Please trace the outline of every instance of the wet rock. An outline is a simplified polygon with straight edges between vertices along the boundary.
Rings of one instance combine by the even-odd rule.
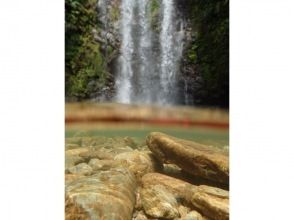
[[[190,209],[188,207],[181,205],[180,205],[178,209],[178,210],[180,214],[181,218],[185,216],[189,213]]]
[[[82,157],[78,156],[65,156],[65,170],[67,171],[69,168],[74,166],[85,161],[84,160]]]
[[[137,145],[133,139],[129,137],[125,137],[124,140],[125,144],[130,147],[134,149],[137,148]]]
[[[65,220],[87,219],[92,220],[96,219],[115,220],[128,220],[132,219],[133,208],[135,203],[136,180],[131,172],[124,168],[117,168],[107,171],[102,171],[97,174],[79,179],[73,181],[66,186],[65,193]]]
[[[66,144],[65,147],[66,150],[70,150],[80,148],[80,145],[76,144]]]
[[[194,211],[189,212],[189,213],[180,219],[181,220],[206,220],[206,218],[201,215],[201,214],[194,210]]]
[[[74,149],[66,150],[65,152],[65,156],[80,156],[80,154],[89,152],[91,150],[88,148],[76,148]]]
[[[65,170],[69,170],[67,169],[76,165],[85,161],[80,155],[81,154],[89,152],[89,148],[79,148],[81,147],[73,149],[67,150],[65,152]]]
[[[163,186],[176,197],[179,201],[183,201],[185,203],[190,203],[191,197],[192,199],[193,191],[193,190],[197,189],[191,184],[175,178],[158,173],[148,173],[142,177],[142,183],[144,188],[148,188],[153,186],[156,185],[161,185]]]
[[[192,199],[192,203],[196,209],[200,211],[201,213],[210,218],[216,220],[228,220],[229,218],[229,192],[221,189],[208,186],[199,186],[193,195]]]
[[[91,175],[93,171],[93,170],[88,164],[84,163],[81,163],[77,165],[72,167],[68,168],[68,172],[72,174],[85,175]]]
[[[180,169],[177,165],[173,164],[164,164],[163,167],[163,173],[166,175],[171,176],[177,178],[182,178],[183,176],[183,174],[181,168]]]
[[[132,220],[148,220],[148,218],[143,211],[138,211],[140,212],[135,212],[133,217]]]
[[[187,172],[193,175],[198,176],[214,181],[229,184],[229,159],[227,154],[221,150],[200,144],[190,141],[179,139],[162,133],[156,132],[152,132],[147,138],[146,142],[149,148],[162,163],[174,163]]]
[[[142,201],[143,207],[146,214],[152,217],[157,218],[173,219],[179,217],[179,213],[177,209],[178,206],[177,201],[175,198],[164,186],[160,185],[154,185],[147,188],[143,188],[141,191]]]
[[[80,178],[85,177],[83,175],[75,174],[65,174],[65,184],[67,184],[71,182]]]
[[[92,167],[93,171],[106,170],[110,170],[108,169],[115,168],[121,166],[121,163],[119,161],[109,160],[103,160],[95,159],[91,159],[88,164],[88,165]]]
[[[92,159],[99,159],[104,160],[102,159],[109,160],[113,159],[115,155],[104,150],[105,149],[100,149],[98,150],[93,150],[86,152],[80,154],[80,156],[86,160],[86,161],[90,161]]]
[[[133,172],[139,181],[141,177],[147,173],[154,172],[161,169],[161,165],[158,161],[152,154],[151,152],[141,152],[136,150],[136,151],[122,153],[116,156],[115,156],[114,160],[119,161],[123,162],[121,163],[123,164],[129,168],[129,170]]]

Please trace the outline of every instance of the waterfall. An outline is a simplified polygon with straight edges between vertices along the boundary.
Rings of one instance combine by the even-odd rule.
[[[116,73],[116,94],[115,101],[123,103],[156,104],[166,105],[177,104],[179,98],[177,82],[179,71],[179,66],[182,53],[183,43],[183,22],[178,14],[174,4],[174,0],[163,0],[159,1],[160,5],[160,14],[158,24],[158,31],[151,27],[151,0],[122,0],[121,5],[120,31],[121,41],[120,55],[118,59],[118,67]]]
[[[133,23],[135,19],[134,14],[134,8],[136,4],[136,0],[122,0],[121,7],[121,33],[122,37],[121,50],[121,55],[119,58],[120,70],[118,74],[116,79],[117,91],[117,101],[124,103],[131,103],[132,87],[131,79],[133,75],[132,58],[134,51],[134,44],[132,34],[132,29]]]
[[[182,20],[176,20],[174,5],[174,1],[170,0],[163,0],[162,5],[162,11],[163,17],[161,25],[160,43],[161,47],[161,68],[160,81],[162,86],[162,90],[161,95],[165,103],[162,104],[168,104],[168,103],[172,104],[176,102],[177,90],[176,85],[177,75],[179,70],[178,68],[181,55],[182,51],[182,24]],[[176,26],[180,24],[180,29],[178,34],[176,31]]]

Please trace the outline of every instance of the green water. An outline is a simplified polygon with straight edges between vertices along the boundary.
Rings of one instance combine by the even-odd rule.
[[[103,129],[95,130],[81,130],[83,129],[75,130],[69,129],[65,131],[65,138],[72,137],[86,137],[84,136],[92,137],[96,136],[111,137],[127,137],[125,136],[131,137],[137,140],[143,141],[150,132],[157,131],[161,132],[180,138],[195,141],[201,143],[219,147],[229,146],[229,135],[228,130],[215,129],[193,128],[179,128],[157,127],[141,127],[139,128],[132,128],[128,129],[124,128],[114,129],[114,128],[102,130]]]

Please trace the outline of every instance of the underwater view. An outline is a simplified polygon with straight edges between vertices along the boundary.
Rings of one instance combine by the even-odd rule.
[[[164,219],[187,220],[213,219],[218,220],[229,219],[229,3],[225,0],[210,1],[194,0],[65,0],[65,184],[65,219],[70,220],[147,220]]]

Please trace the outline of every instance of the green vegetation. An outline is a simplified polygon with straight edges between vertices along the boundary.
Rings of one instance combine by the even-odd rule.
[[[151,0],[149,4],[150,4],[150,20],[151,28],[155,31],[159,31],[157,32],[161,31],[158,29],[160,28],[158,24],[160,11],[160,4],[158,0]]]
[[[80,100],[88,97],[92,89],[89,85],[90,80],[94,80],[100,83],[100,85],[104,85],[107,77],[106,64],[105,60],[99,49],[100,49],[100,45],[95,41],[92,33],[93,29],[98,29],[97,13],[96,8],[96,0],[65,0],[65,84],[65,92],[67,97],[74,97]]]
[[[110,8],[111,21],[114,22],[119,20],[120,14],[119,6],[117,5],[114,6]]]
[[[205,0],[188,0],[187,3],[188,4],[187,8],[189,12],[189,17],[192,22],[193,30],[196,34],[191,46],[187,52],[187,56],[190,62],[197,63],[200,67],[200,73],[204,80],[204,89],[208,92],[206,102],[205,104],[218,104],[224,106],[229,106],[229,4],[228,0],[213,0],[209,1]]]

